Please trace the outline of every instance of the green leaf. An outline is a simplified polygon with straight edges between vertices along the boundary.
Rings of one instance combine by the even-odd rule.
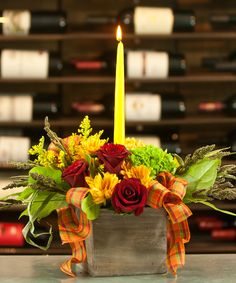
[[[36,238],[41,235],[42,235],[42,233],[38,234],[35,230],[34,224],[36,220],[39,221],[43,218],[47,216],[53,211],[59,208],[67,206],[64,195],[56,193],[57,192],[39,191],[35,191],[32,195],[27,208],[27,214],[25,211],[21,214],[24,215],[28,214],[29,218],[28,224],[24,227],[23,232],[22,232],[25,238],[25,239],[28,243],[37,247],[45,250],[49,248],[50,245],[52,240],[52,229],[50,226],[48,232],[44,232],[43,234],[45,234],[49,235],[48,243],[44,246],[40,246],[34,242],[30,236],[30,232],[34,238]]]
[[[28,187],[23,190],[25,191],[22,191],[19,195],[17,199],[23,201],[27,200],[35,191],[36,190],[31,189],[33,188]]]
[[[100,211],[100,205],[99,205],[95,203],[94,202],[92,197],[91,194],[89,194],[82,200],[81,207],[82,211],[85,213],[86,213],[88,219],[90,220],[94,220],[99,217]]]
[[[192,194],[198,190],[206,190],[210,189],[213,185],[216,179],[217,175],[217,170],[220,164],[220,160],[218,159],[211,159],[205,158],[203,159],[198,161],[189,167],[189,169],[180,177],[188,181],[187,191],[186,194],[185,198],[187,199],[191,199],[192,198]]]
[[[214,209],[215,210],[229,215],[236,216],[236,214],[232,212],[225,210],[220,209],[218,208],[213,204],[207,201],[200,200],[197,202],[199,202]]]

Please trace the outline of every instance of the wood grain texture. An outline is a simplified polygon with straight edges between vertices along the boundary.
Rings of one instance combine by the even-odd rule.
[[[90,237],[86,240],[87,260],[87,269],[91,276],[109,276],[130,275],[143,274],[166,273],[166,254],[167,250],[166,229],[166,213],[162,210],[156,210],[146,207],[144,213],[139,216],[129,215],[119,215],[110,210],[103,209],[99,218],[92,223],[92,229]]]

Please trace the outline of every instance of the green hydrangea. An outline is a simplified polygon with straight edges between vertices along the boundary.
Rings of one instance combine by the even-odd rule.
[[[159,173],[163,171],[167,171],[173,174],[175,174],[174,173],[176,169],[176,164],[173,159],[172,155],[161,149],[151,145],[147,145],[147,146],[136,148],[132,150],[131,151],[130,159],[132,163],[133,167],[134,166],[144,165],[151,169],[151,176],[154,178]]]

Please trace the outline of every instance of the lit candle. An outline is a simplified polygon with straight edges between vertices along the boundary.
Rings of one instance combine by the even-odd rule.
[[[125,140],[125,101],[124,86],[125,82],[124,77],[124,49],[122,41],[122,35],[120,26],[118,26],[117,31],[117,41],[119,41],[117,49],[116,69],[115,90],[115,97],[114,118],[114,143],[117,144],[124,144]]]

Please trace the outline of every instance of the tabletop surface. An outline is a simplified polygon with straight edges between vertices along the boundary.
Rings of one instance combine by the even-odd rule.
[[[59,265],[70,256],[49,256],[45,255],[35,256],[16,256],[12,255],[6,256],[0,256],[0,283],[11,282],[23,283],[28,282],[52,282],[71,283],[76,282],[85,283],[119,283],[123,282],[134,283],[147,283],[151,282],[164,283],[173,283],[177,282],[190,283],[209,283],[214,282],[218,283],[222,282],[227,283],[236,283],[236,254],[215,254],[209,255],[206,254],[202,255],[186,255],[186,263],[184,267],[178,271],[178,276],[174,277],[170,274],[164,274],[160,275],[156,274],[152,275],[109,277],[99,277],[95,278],[85,274],[78,274],[78,278],[72,278],[60,272]]]

